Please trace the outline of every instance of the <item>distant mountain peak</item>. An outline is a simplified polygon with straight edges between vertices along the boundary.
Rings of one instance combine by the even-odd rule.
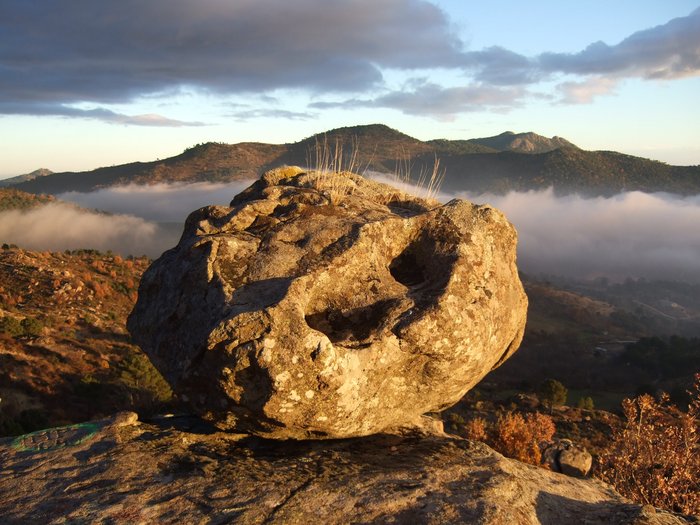
[[[562,137],[555,136],[551,138],[545,137],[533,132],[515,133],[511,131],[507,131],[498,135],[490,137],[471,139],[470,142],[495,149],[499,151],[510,151],[522,153],[545,153],[563,147],[580,149],[575,145]]]
[[[0,181],[0,187],[5,187],[28,181],[33,180],[37,178],[46,176],[51,175],[55,173],[50,170],[45,168],[40,168],[29,173],[13,177],[8,178]]]

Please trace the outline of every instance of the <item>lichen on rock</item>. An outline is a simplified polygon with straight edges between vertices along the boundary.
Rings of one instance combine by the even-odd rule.
[[[136,305],[127,324],[135,342],[141,346],[184,402],[220,428],[282,439],[335,438],[368,435],[416,421],[425,413],[449,407],[517,349],[523,334],[527,302],[515,265],[516,231],[499,210],[456,199],[444,205],[410,196],[396,189],[349,173],[318,173],[288,167],[270,171],[232,200],[231,207],[210,206],[191,213],[178,246],[164,253],[143,276]]]

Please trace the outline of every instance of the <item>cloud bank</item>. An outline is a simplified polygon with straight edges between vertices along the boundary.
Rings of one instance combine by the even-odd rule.
[[[0,99],[35,106],[39,112],[73,102],[124,103],[142,96],[175,91],[186,85],[215,93],[258,93],[283,88],[300,88],[315,92],[352,92],[370,88],[383,82],[382,68],[404,69],[457,66],[460,60],[461,42],[452,32],[448,18],[438,7],[424,0],[345,0],[324,3],[322,7],[314,0],[279,1],[275,0],[243,0],[229,3],[216,0],[124,0],[117,3],[86,0],[8,0],[0,3],[0,33],[4,34],[0,58]]]
[[[678,280],[700,282],[700,196],[686,197],[657,193],[626,192],[612,197],[585,198],[578,196],[557,197],[551,190],[500,195],[458,193],[438,195],[443,202],[459,197],[478,203],[488,203],[502,210],[519,232],[518,265],[525,273],[562,275],[583,278],[606,276],[613,279],[638,278]],[[12,211],[0,214],[0,242],[14,243],[25,248],[44,250],[58,250],[82,248],[111,249],[117,253],[156,256],[177,243],[185,219],[191,211],[209,204],[225,205],[251,181],[232,184],[200,183],[112,188],[85,194],[73,193],[62,196],[85,207],[105,209],[118,215],[87,213],[67,204],[52,204],[27,212]],[[421,195],[425,191],[402,184],[400,188]],[[380,181],[391,182],[386,178],[376,176]]]
[[[84,208],[97,209],[113,213],[131,215],[155,222],[170,222],[183,223],[190,212],[208,205],[228,205],[234,196],[251,184],[251,180],[229,183],[160,184],[150,185],[130,185],[108,188],[88,193],[72,192],[56,195],[61,200],[71,202]]]
[[[627,192],[608,198],[585,198],[578,196],[556,197],[551,189],[539,192],[511,193],[504,195],[459,195],[474,202],[488,203],[502,210],[519,232],[519,266],[525,273],[562,275],[591,278],[598,276],[606,276],[616,279],[639,277],[700,282],[700,196],[684,197],[660,193]]]
[[[637,31],[615,45],[597,41],[576,53],[549,52],[529,57],[499,46],[472,51],[458,36],[446,12],[427,0],[341,0],[320,4],[315,0],[243,0],[232,2],[213,0],[164,0],[104,2],[89,0],[6,0],[0,3],[0,33],[3,37],[0,60],[0,113],[92,118],[119,124],[170,126],[198,125],[155,114],[123,115],[102,107],[195,89],[208,94],[269,94],[281,89],[299,90],[314,95],[333,93],[347,100],[316,100],[315,107],[379,107],[444,119],[447,115],[471,111],[479,105],[498,111],[519,104],[530,88],[544,81],[561,82],[562,103],[583,103],[611,91],[600,78],[616,83],[626,78],[671,79],[700,75],[700,9],[661,25]],[[403,71],[419,82],[438,67],[465,79],[461,85],[409,85],[396,89],[386,85],[386,71]],[[293,119],[308,119],[306,112],[254,110],[240,113],[237,118],[263,118],[270,115]],[[77,103],[96,105],[92,110],[75,109]],[[425,96],[435,96],[434,103],[426,102]]]
[[[84,211],[63,203],[52,203],[26,211],[15,210],[0,212],[0,238],[3,243],[16,244],[25,249],[60,251],[67,249],[96,249],[102,251],[112,250],[123,255],[142,255],[157,256],[173,244],[173,235],[160,228],[155,224],[138,217],[118,215],[108,215]]]
[[[150,186],[132,185],[105,189],[89,193],[70,192],[59,197],[66,202],[53,203],[26,211],[13,210],[0,213],[0,242],[16,244],[26,249],[61,251],[67,249],[89,248],[104,251],[110,250],[123,255],[146,255],[153,258],[157,257],[164,251],[176,245],[182,232],[182,226],[189,213],[201,207],[213,204],[227,205],[234,196],[253,181],[242,181],[237,183],[219,184],[204,183],[188,184],[161,184]],[[112,215],[97,212],[93,210],[109,211]]]

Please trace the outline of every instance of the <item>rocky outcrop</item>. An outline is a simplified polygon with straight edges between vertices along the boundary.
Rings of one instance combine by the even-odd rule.
[[[546,448],[543,455],[543,463],[549,467],[553,471],[576,477],[585,477],[590,471],[593,463],[592,456],[586,449],[578,445],[567,439],[558,439]]]
[[[604,484],[591,480],[580,480],[510,460],[479,443],[444,436],[382,435],[335,441],[276,441],[215,431],[193,417],[169,417],[142,423],[124,414],[118,418],[0,440],[0,517],[3,524],[47,523],[208,523],[265,524],[321,523],[325,524],[366,523],[499,524],[678,525],[699,522],[630,503]],[[44,443],[41,447],[27,446],[33,443]]]
[[[135,342],[141,346],[174,389],[193,410],[222,429],[246,432],[273,438],[334,438],[366,435],[417,421],[422,414],[452,406],[477,382],[516,350],[522,338],[527,302],[515,265],[516,231],[498,210],[455,199],[445,205],[417,198],[353,174],[304,173],[298,167],[273,170],[232,200],[231,207],[207,207],[190,214],[178,246],[162,255],[143,276],[136,305],[127,325]]]

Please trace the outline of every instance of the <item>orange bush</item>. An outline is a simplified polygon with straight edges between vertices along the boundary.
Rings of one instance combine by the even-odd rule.
[[[465,423],[463,428],[465,437],[468,439],[476,441],[486,441],[488,436],[487,435],[487,424],[485,419],[481,418],[477,418],[469,420]]]
[[[509,412],[498,418],[495,428],[494,443],[490,443],[495,449],[504,455],[530,464],[539,465],[541,458],[540,443],[551,440],[555,431],[555,426],[551,417],[538,413],[528,414],[524,416],[519,413]]]
[[[658,401],[651,396],[645,395],[623,401],[623,409],[626,421],[624,425],[614,430],[613,441],[609,449],[599,458],[601,478],[613,485],[618,492],[637,502],[688,514],[700,514],[700,374],[696,374],[691,403],[687,413],[680,412],[671,405],[668,395],[664,394]]]

